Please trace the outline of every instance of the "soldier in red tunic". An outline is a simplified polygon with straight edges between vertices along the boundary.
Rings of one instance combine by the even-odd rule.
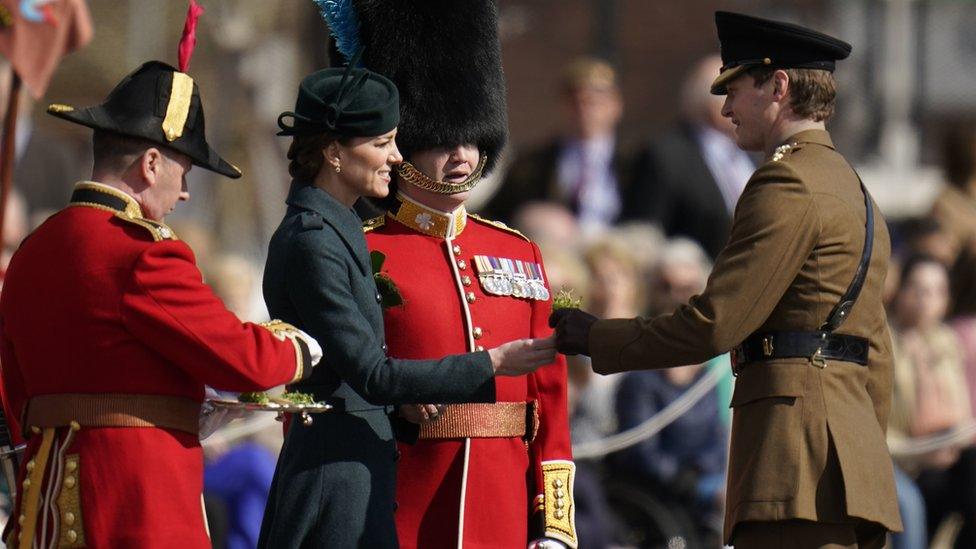
[[[198,436],[199,413],[205,385],[232,391],[255,391],[298,380],[308,375],[322,353],[315,341],[281,321],[258,325],[238,321],[204,283],[191,250],[161,221],[179,200],[189,199],[184,175],[193,164],[236,179],[241,174],[205,143],[203,110],[197,86],[187,74],[154,60],[125,77],[102,105],[81,109],[52,104],[50,114],[94,128],[94,180],[76,184],[69,206],[42,223],[13,256],[0,300],[0,347],[6,415],[28,439],[17,490],[17,503],[5,537],[8,547],[210,548],[202,506],[203,462]]]
[[[505,140],[507,128],[495,5],[492,1],[417,2],[419,3],[372,2],[359,4],[365,66],[393,79],[400,91],[402,116],[396,140],[407,161],[399,166],[399,192],[384,215],[365,222],[368,247],[385,255],[381,272],[392,281],[403,303],[385,310],[385,328],[391,355],[404,358],[431,358],[488,348],[513,339],[547,337],[552,333],[545,323],[553,305],[538,246],[514,230],[467,213],[463,204],[482,175],[493,167]],[[524,377],[496,379],[497,403],[401,407],[401,414],[421,423],[417,442],[399,444],[396,523],[401,548],[455,548],[576,547],[572,491],[574,474],[567,414],[566,363],[561,355],[556,362]]]

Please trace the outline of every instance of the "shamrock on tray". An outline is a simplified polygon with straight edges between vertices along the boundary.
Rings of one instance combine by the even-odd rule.
[[[380,272],[387,256],[380,252],[375,250],[370,252],[370,256],[372,271],[377,289],[381,297],[381,307],[385,309],[402,305],[403,299],[394,281],[387,274]]]

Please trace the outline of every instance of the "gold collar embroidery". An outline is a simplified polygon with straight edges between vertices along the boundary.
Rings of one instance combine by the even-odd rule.
[[[96,208],[123,214],[130,218],[144,218],[140,205],[136,202],[134,198],[118,189],[104,184],[92,181],[80,181],[74,187],[74,191],[81,190],[92,191],[113,197],[122,201],[123,207],[117,208],[102,203],[91,201],[79,201],[73,200],[68,206],[84,206]]]
[[[423,205],[398,192],[397,198],[401,202],[396,212],[390,211],[388,215],[404,225],[424,234],[445,238],[455,238],[461,234],[467,223],[467,213],[463,204],[452,212],[443,212]]]

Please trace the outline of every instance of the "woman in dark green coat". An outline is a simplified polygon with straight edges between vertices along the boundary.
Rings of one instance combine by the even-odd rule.
[[[318,415],[309,427],[293,422],[285,437],[265,515],[259,545],[276,549],[293,547],[374,548],[397,547],[394,513],[396,447],[391,419],[395,404],[429,402],[494,402],[494,375],[523,375],[554,359],[552,340],[520,340],[486,351],[424,361],[391,359],[386,355],[380,294],[375,283],[362,226],[351,206],[362,196],[383,197],[388,193],[392,166],[403,160],[394,143],[399,117],[399,96],[392,81],[365,69],[326,69],[309,75],[301,84],[295,110],[279,116],[280,135],[295,136],[288,154],[292,179],[287,212],[271,240],[264,278],[264,295],[271,314],[306,331],[322,344],[324,357],[314,374],[296,388],[336,407],[333,411]]]

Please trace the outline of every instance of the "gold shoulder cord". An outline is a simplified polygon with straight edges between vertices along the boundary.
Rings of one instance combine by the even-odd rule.
[[[487,159],[487,155],[482,154],[477,168],[469,176],[465,181],[456,184],[437,181],[424,174],[418,170],[410,163],[405,161],[397,165],[396,169],[401,178],[419,188],[440,194],[445,194],[449,195],[467,191],[476,186],[482,175]]]

